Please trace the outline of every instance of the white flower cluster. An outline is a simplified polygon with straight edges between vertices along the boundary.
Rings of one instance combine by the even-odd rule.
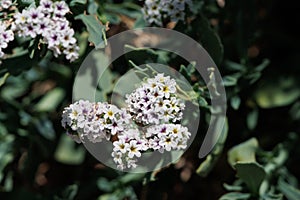
[[[180,20],[184,20],[185,18],[185,12],[186,7],[191,6],[192,6],[192,1],[190,0],[146,0],[142,9],[142,11],[144,15],[145,20],[150,24],[155,24],[159,26],[162,26],[165,19],[169,19],[171,21],[176,22]]]
[[[7,9],[12,5],[12,1],[10,0],[0,0],[0,10]]]
[[[138,162],[137,158],[141,157],[142,153],[148,151],[158,151],[162,154],[164,151],[179,150],[184,150],[187,146],[187,142],[191,135],[187,128],[182,126],[179,124],[161,124],[148,127],[144,132],[138,129],[129,129],[118,136],[118,140],[113,142],[113,149],[112,156],[114,161],[117,165],[118,169],[122,170],[126,168],[134,168],[138,165],[136,163]]]
[[[151,138],[149,140],[149,147],[153,149],[153,150],[157,150],[161,152],[165,151],[178,150],[185,149],[187,146],[187,142],[191,135],[191,134],[186,127],[182,126],[179,124],[163,124],[159,125],[153,126],[147,129],[147,138]]]
[[[165,78],[163,74],[159,74],[154,78],[149,78],[146,83],[142,84],[142,86],[136,89],[134,92],[127,96],[126,102],[128,105],[128,110],[135,122],[145,125],[157,124],[164,123],[175,122],[181,120],[182,116],[182,112],[185,106],[177,97],[176,92],[176,82],[168,76]]]
[[[48,44],[48,49],[53,51],[56,57],[61,54],[64,54],[68,60],[73,61],[77,59],[79,55],[78,53],[79,49],[76,43],[76,40],[74,36],[74,30],[70,26],[69,22],[64,16],[70,11],[68,5],[63,1],[59,1],[53,2],[49,0],[41,0],[39,6],[35,8],[31,7],[32,8],[23,9],[21,14],[20,11],[14,15],[15,22],[12,25],[12,29],[17,32],[19,36],[35,38],[38,36],[41,36],[43,42]]]
[[[118,168],[122,170],[126,168],[134,168],[137,166],[138,158],[141,157],[142,153],[148,151],[158,151],[162,153],[166,151],[186,149],[187,142],[191,135],[187,128],[177,123],[182,119],[182,112],[184,108],[184,104],[179,101],[176,96],[176,82],[168,76],[166,78],[163,74],[159,74],[153,78],[148,78],[147,81],[129,95],[127,95],[127,101],[128,107],[120,109],[111,104],[105,103],[93,103],[81,100],[65,108],[62,115],[62,126],[66,129],[69,136],[77,142],[82,142],[85,137],[92,142],[100,142],[104,139],[112,141],[113,145],[113,151],[111,155]]]
[[[8,29],[7,30],[7,25],[1,21],[0,22],[0,58],[2,58],[4,56],[4,52],[2,50],[6,48],[7,48],[9,42],[13,40],[14,40],[14,35],[12,31]]]
[[[68,133],[76,142],[81,143],[85,137],[92,142],[100,142],[104,139],[110,140],[111,135],[121,134],[129,123],[130,117],[127,113],[125,109],[120,109],[113,105],[106,103],[92,103],[88,101],[81,100],[74,103],[64,109],[62,116],[62,126],[66,129]]]

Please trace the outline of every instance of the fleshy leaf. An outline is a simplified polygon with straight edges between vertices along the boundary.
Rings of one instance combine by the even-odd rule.
[[[104,44],[104,40],[106,27],[103,25],[101,23],[96,16],[88,15],[81,14],[81,15],[76,16],[75,19],[80,19],[86,25],[88,33],[89,33],[89,39],[88,37],[89,42],[93,43],[94,44],[96,49],[102,48]]]
[[[258,164],[258,163],[253,162],[251,163],[237,163],[235,166],[237,172],[237,176],[245,182],[248,187],[249,190],[254,194],[258,194],[259,189],[261,184],[266,176],[266,172],[264,171],[263,167]]]
[[[256,138],[252,138],[230,149],[228,153],[228,161],[229,163],[233,168],[236,163],[242,163],[246,162],[247,163],[256,161],[255,157],[255,153],[258,147],[258,142]]]
[[[244,200],[249,199],[251,195],[247,193],[231,192],[229,193],[228,193],[222,196],[219,200]]]

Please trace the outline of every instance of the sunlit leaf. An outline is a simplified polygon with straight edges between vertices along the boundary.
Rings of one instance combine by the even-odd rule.
[[[266,82],[256,91],[255,96],[256,101],[260,107],[265,108],[271,108],[289,105],[290,104],[300,97],[300,89],[295,78],[291,77],[274,77],[273,79],[267,82]]]
[[[255,154],[256,151],[258,147],[258,142],[256,138],[252,138],[240,144],[235,146],[228,151],[228,161],[231,166],[234,167],[236,163],[242,163],[246,162],[247,163],[256,161]]]
[[[0,87],[4,84],[6,80],[9,76],[10,74],[9,73],[5,73],[3,77],[0,78]]]

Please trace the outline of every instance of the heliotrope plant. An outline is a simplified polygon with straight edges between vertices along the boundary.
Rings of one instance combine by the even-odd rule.
[[[88,101],[80,100],[65,108],[62,115],[62,126],[66,129],[69,136],[77,142],[84,142],[84,138],[94,143],[104,140],[112,141],[113,151],[111,155],[118,168],[122,170],[126,168],[134,168],[137,166],[138,158],[141,157],[143,152],[154,151],[165,152],[163,151],[181,150],[187,148],[187,143],[191,135],[187,127],[182,126],[180,122],[183,116],[184,104],[177,96],[176,91],[176,81],[168,76],[164,76],[164,74],[158,74],[153,78],[149,78],[139,87],[126,97],[127,106],[121,109],[114,105],[104,102],[100,102],[92,103]]]

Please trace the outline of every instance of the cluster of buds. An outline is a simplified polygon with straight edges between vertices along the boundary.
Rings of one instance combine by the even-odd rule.
[[[100,142],[104,139],[112,142],[113,148],[111,156],[119,169],[134,168],[137,166],[138,158],[141,157],[143,152],[156,151],[163,153],[164,151],[181,150],[186,149],[188,141],[191,135],[187,128],[179,124],[185,105],[177,98],[176,91],[176,81],[168,76],[167,77],[163,74],[159,74],[153,78],[150,78],[137,89],[127,96],[126,103],[129,105],[125,108],[120,109],[114,105],[106,103],[93,103],[81,100],[72,104],[64,109],[62,116],[62,126],[66,129],[69,136],[78,142],[82,142],[85,138],[92,142]]]

